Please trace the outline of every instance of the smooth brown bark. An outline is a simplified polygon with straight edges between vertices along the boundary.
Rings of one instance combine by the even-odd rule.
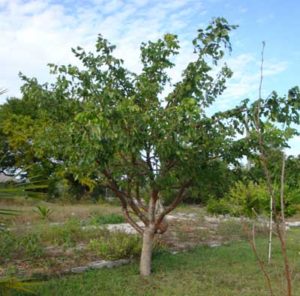
[[[152,255],[154,236],[154,228],[150,226],[150,227],[145,228],[143,236],[143,242],[141,255],[140,264],[140,274],[143,276],[149,276],[151,273],[151,265]]]

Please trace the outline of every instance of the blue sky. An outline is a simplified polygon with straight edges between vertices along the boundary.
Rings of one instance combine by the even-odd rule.
[[[35,76],[42,82],[50,79],[47,63],[63,64],[76,62],[69,49],[79,45],[91,50],[99,32],[117,46],[116,55],[124,59],[126,66],[131,70],[139,72],[139,46],[142,41],[154,40],[168,32],[178,34],[181,44],[181,53],[176,59],[177,66],[170,73],[175,81],[180,79],[180,75],[185,66],[193,57],[191,42],[198,28],[206,26],[212,17],[223,16],[232,24],[238,24],[239,28],[232,34],[232,55],[226,59],[235,74],[223,96],[216,103],[216,109],[224,109],[235,106],[239,101],[247,97],[256,99],[258,91],[261,44],[263,40],[266,42],[264,72],[263,94],[268,95],[273,89],[284,95],[291,86],[300,85],[300,77],[298,70],[300,63],[300,17],[300,1],[294,0],[243,0],[124,0],[46,1],[38,0],[0,0],[0,66],[0,86],[8,89],[8,96],[18,95],[21,83],[18,77],[19,70],[29,76]],[[292,148],[291,153],[298,154],[300,150],[300,137],[291,142]],[[0,103],[5,101],[5,97],[1,96]]]

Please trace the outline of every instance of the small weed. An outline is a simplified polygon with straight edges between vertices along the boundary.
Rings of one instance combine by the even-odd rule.
[[[38,214],[41,219],[44,220],[49,219],[51,214],[53,213],[53,210],[45,206],[39,205],[38,207],[37,205],[33,211]]]
[[[41,257],[43,254],[43,248],[41,243],[41,239],[39,235],[35,233],[29,233],[23,237],[18,243],[18,249],[23,251],[26,257],[35,258]]]

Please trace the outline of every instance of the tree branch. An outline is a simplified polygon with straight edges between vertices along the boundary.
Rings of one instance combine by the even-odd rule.
[[[176,197],[170,205],[164,209],[164,210],[158,217],[155,223],[155,229],[158,229],[159,226],[162,221],[163,221],[164,217],[174,209],[176,208],[179,203],[183,200],[185,191],[192,183],[191,179],[182,185]]]

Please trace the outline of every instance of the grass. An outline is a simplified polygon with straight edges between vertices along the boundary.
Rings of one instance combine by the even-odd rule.
[[[51,222],[57,222],[61,223],[66,221],[73,217],[74,217],[80,220],[87,220],[93,217],[106,216],[112,214],[117,215],[121,215],[121,210],[119,206],[110,204],[100,203],[94,204],[86,203],[73,205],[71,204],[57,204],[49,203],[41,201],[34,201],[30,200],[26,201],[22,201],[22,205],[16,202],[0,201],[0,208],[7,209],[12,209],[20,211],[18,215],[14,216],[8,216],[3,218],[4,222],[8,225],[15,225],[15,226],[28,224],[29,225],[40,224],[41,220],[42,220],[40,214],[36,212],[37,206],[47,207],[51,212],[48,220]]]
[[[92,295],[186,295],[231,295],[268,295],[263,278],[248,243],[244,241],[245,235],[240,222],[235,220],[222,221],[217,225],[211,225],[204,220],[205,209],[199,207],[182,206],[174,212],[192,214],[197,220],[190,220],[174,221],[170,223],[169,234],[174,232],[174,237],[166,238],[167,243],[178,245],[182,244],[184,248],[174,248],[181,249],[191,248],[198,244],[214,241],[231,242],[227,245],[218,248],[198,247],[190,251],[173,255],[165,251],[156,253],[153,260],[153,275],[145,280],[138,275],[138,262],[118,268],[87,272],[81,275],[56,278],[38,284],[36,289],[37,295],[79,295],[83,296]],[[0,272],[5,271],[4,275],[18,275],[25,270],[33,273],[33,278],[39,278],[39,272],[52,276],[69,267],[81,266],[88,262],[100,259],[108,254],[108,260],[112,256],[116,258],[123,257],[123,249],[117,236],[110,239],[107,230],[92,226],[123,222],[119,207],[109,204],[82,204],[72,205],[50,204],[43,202],[19,204],[0,204],[4,208],[16,208],[22,210],[21,214],[15,217],[7,217],[6,223],[11,229],[12,235],[0,240],[1,265]],[[295,287],[295,295],[300,295],[300,275],[299,271],[300,257],[300,230],[290,230],[289,235],[289,250],[293,263],[293,272]],[[270,268],[277,295],[283,295],[282,272],[282,262],[277,248],[274,255],[274,260]],[[39,203],[53,211],[47,219],[43,219],[33,210]],[[266,258],[267,239],[258,239],[258,248],[260,253]],[[131,241],[124,240],[125,248],[132,250]],[[257,228],[257,234],[266,237],[265,230]],[[48,220],[60,223],[49,225]],[[25,295],[20,292],[13,295]],[[83,230],[82,225],[88,226]],[[138,245],[134,243],[134,248]]]
[[[18,259],[35,259],[44,255],[43,252],[43,248],[47,246],[52,246],[73,247],[80,243],[88,244],[93,239],[101,239],[109,237],[111,234],[104,228],[89,228],[83,229],[79,220],[75,218],[71,218],[63,224],[59,225],[50,225],[44,222],[27,229],[16,229],[13,231],[4,231],[0,232],[0,263],[5,260],[13,258]],[[124,238],[129,235],[124,234]]]
[[[153,260],[153,275],[148,278],[141,278],[138,274],[138,263],[113,269],[108,269],[87,272],[81,275],[69,276],[58,279],[54,279],[41,283],[36,289],[37,295],[62,295],[66,296],[77,295],[85,296],[92,295],[122,295],[127,296],[185,295],[191,296],[196,295],[248,296],[259,295],[268,295],[264,279],[261,274],[253,254],[247,242],[243,241],[216,248],[198,247],[192,251],[173,255],[166,252],[157,254]],[[294,295],[300,295],[300,272],[299,268],[300,260],[300,230],[291,230],[289,234],[289,253],[293,268]],[[275,243],[273,262],[268,268],[272,278],[276,295],[283,295],[282,264],[278,243]],[[257,246],[261,255],[266,255],[267,239],[258,239]],[[20,292],[13,295],[25,295]]]
[[[140,236],[136,235],[129,235],[123,232],[118,232],[110,233],[108,232],[106,237],[102,237],[95,239],[91,240],[89,244],[88,249],[93,251],[101,258],[108,260],[114,260],[133,257],[138,257],[141,252],[141,240]]]
[[[102,215],[104,214],[99,215],[93,214],[87,222],[87,224],[92,225],[98,225],[113,224],[117,224],[126,222],[124,216],[119,214],[113,213],[109,214]]]

